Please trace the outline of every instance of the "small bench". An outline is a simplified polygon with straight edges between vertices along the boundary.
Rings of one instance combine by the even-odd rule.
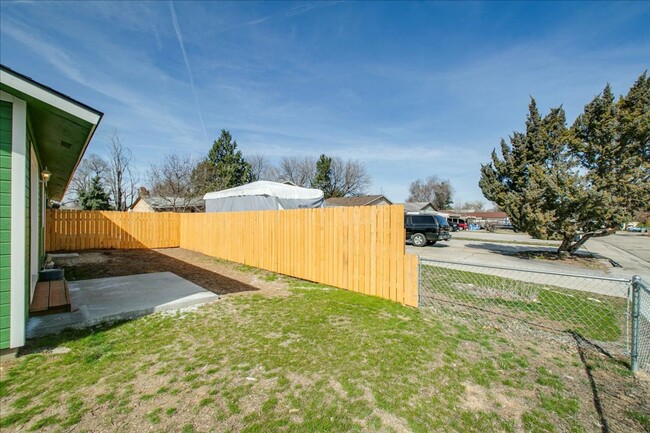
[[[71,305],[70,296],[66,280],[62,279],[63,280],[44,281],[37,283],[32,301],[30,307],[29,312],[31,316],[35,316],[67,312],[71,312]]]

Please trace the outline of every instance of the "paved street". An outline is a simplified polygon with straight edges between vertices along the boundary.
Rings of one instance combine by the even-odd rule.
[[[629,279],[636,274],[641,275],[646,281],[650,281],[650,238],[626,233],[617,234],[607,237],[588,240],[585,249],[599,259],[602,269],[539,259],[527,259],[514,256],[517,252],[536,250],[554,251],[560,242],[535,240],[524,234],[512,233],[454,232],[450,242],[440,242],[433,246],[419,248],[407,245],[407,252],[417,255],[424,259],[441,260],[473,264],[505,267],[512,270],[522,268],[546,272],[555,272],[603,277],[620,277]],[[561,278],[553,276],[528,275],[524,273],[517,273],[517,279],[539,282],[573,288],[577,288],[575,278]],[[600,283],[595,285],[584,280],[577,289],[619,296],[624,295],[618,284]],[[506,271],[489,272],[485,269],[468,269],[469,270],[505,276]],[[508,271],[511,275],[516,271]]]
[[[605,243],[620,248],[646,262],[650,262],[650,236],[645,236],[638,233],[620,232],[614,235],[597,239],[598,242]]]
[[[641,275],[646,281],[650,283],[650,237],[635,233],[629,233],[621,232],[614,235],[595,239],[588,241],[586,246],[587,250],[602,255],[607,256],[618,262],[623,268],[630,271],[631,273]]]

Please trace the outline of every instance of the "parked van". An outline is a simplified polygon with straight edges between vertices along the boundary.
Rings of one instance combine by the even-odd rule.
[[[445,217],[428,213],[406,213],[405,218],[406,240],[411,241],[414,246],[423,247],[428,244],[432,245],[441,240],[449,241],[451,238],[450,231],[450,227]]]
[[[453,231],[464,230],[468,230],[469,228],[467,220],[457,217],[450,217],[447,219],[450,226]]]

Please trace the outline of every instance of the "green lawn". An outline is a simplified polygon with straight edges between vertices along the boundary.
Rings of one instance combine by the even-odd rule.
[[[528,321],[564,331],[579,333],[586,338],[601,341],[622,341],[625,337],[626,299],[600,295],[548,285],[536,284],[501,277],[428,265],[422,267],[421,274],[422,282],[420,295],[424,304],[446,306],[462,305],[476,307],[491,313],[501,313],[518,316]]]
[[[92,330],[71,332],[30,342],[27,354],[4,366],[0,386],[0,428],[4,431],[41,430],[45,431],[310,432],[516,432],[590,432],[599,422],[584,369],[574,347],[506,335],[494,329],[437,318],[430,314],[371,297],[279,277],[287,286],[289,295],[234,295],[195,310],[172,314],[160,314]],[[590,367],[629,387],[635,386],[628,372],[618,361],[602,361]],[[626,406],[627,415],[611,410],[608,415],[637,431],[643,431],[642,411]],[[49,350],[60,345],[70,349],[69,353],[54,355]]]

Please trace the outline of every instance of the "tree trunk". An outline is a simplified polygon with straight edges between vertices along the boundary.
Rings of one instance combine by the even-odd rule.
[[[585,233],[581,236],[579,240],[572,244],[572,242],[576,235],[566,236],[564,237],[560,246],[557,251],[558,255],[563,256],[569,255],[573,255],[580,247],[586,243],[586,241],[593,237],[602,237],[607,236],[613,234],[617,230],[609,228],[611,229],[605,229],[599,232],[591,232]]]
[[[569,247],[568,251],[570,254],[574,254],[586,241],[595,235],[594,233],[586,233],[575,243]]]
[[[566,235],[563,239],[561,244],[557,251],[558,255],[562,257],[562,256],[566,256],[571,253],[569,253],[569,249],[571,246],[572,237],[568,237]]]

